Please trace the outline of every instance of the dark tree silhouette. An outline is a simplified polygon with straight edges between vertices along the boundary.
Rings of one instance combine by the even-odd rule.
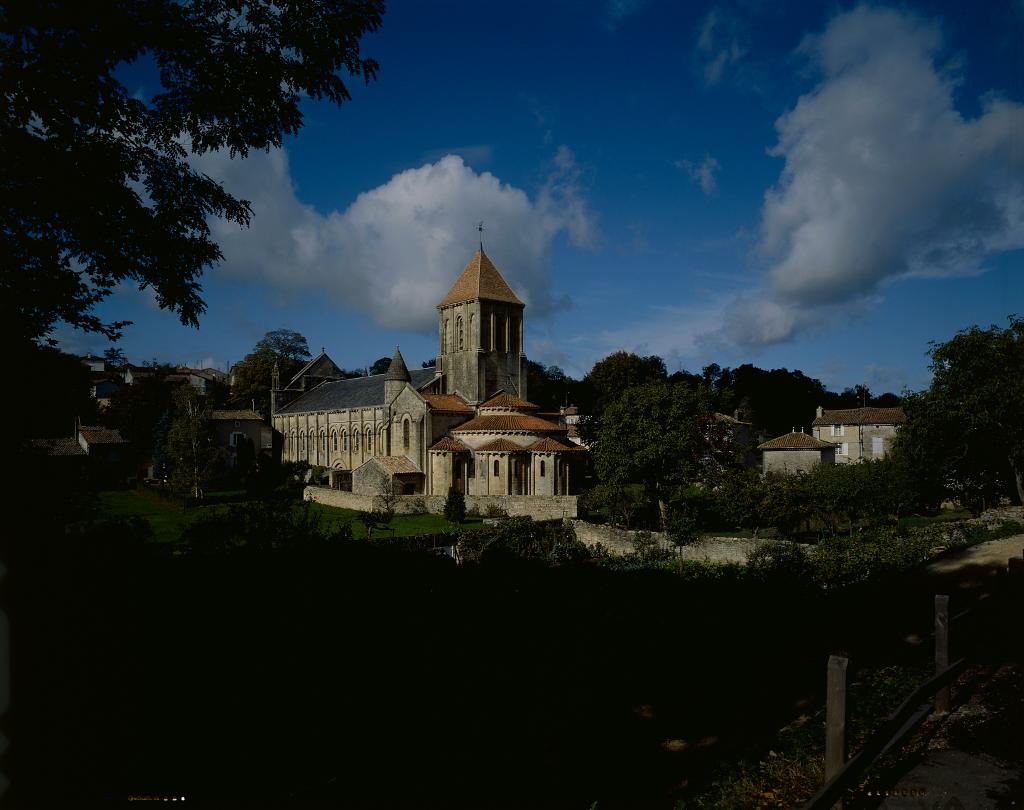
[[[303,122],[299,104],[303,94],[337,104],[350,99],[342,74],[368,81],[376,76],[377,62],[360,56],[360,37],[379,28],[384,0],[297,0],[283,4],[257,0],[243,4],[220,0],[95,0],[44,0],[4,4],[0,16],[0,78],[6,98],[0,120],[0,283],[0,321],[13,338],[45,339],[58,321],[116,339],[126,322],[104,322],[94,309],[123,280],[154,289],[159,305],[178,314],[183,324],[196,325],[205,308],[198,279],[223,256],[210,234],[208,219],[217,216],[246,226],[252,208],[188,164],[188,155],[226,148],[234,155],[281,145],[283,136],[297,133]],[[148,101],[134,97],[118,79],[118,68],[146,57],[159,69],[160,90]]]

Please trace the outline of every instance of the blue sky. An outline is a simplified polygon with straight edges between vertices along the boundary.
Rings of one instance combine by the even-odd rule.
[[[305,102],[305,128],[279,152],[231,161],[227,155],[204,155],[195,164],[253,203],[255,218],[248,230],[213,222],[227,260],[203,279],[208,310],[198,331],[183,327],[148,294],[123,285],[101,309],[103,316],[134,320],[120,344],[130,359],[218,365],[239,360],[268,329],[294,328],[346,368],[364,366],[400,345],[410,364],[435,355],[436,305],[476,249],[478,219],[489,255],[526,302],[527,355],[579,377],[599,358],[618,349],[661,354],[671,370],[709,364],[799,368],[837,390],[864,381],[877,391],[928,385],[926,346],[972,324],[1001,323],[1024,307],[1024,4],[1014,2],[877,5],[768,2],[685,3],[636,0],[499,4],[392,1],[380,32],[364,40],[364,52],[382,65],[377,82],[351,86],[353,100],[340,108]],[[103,351],[104,340],[63,330],[58,335],[68,350]],[[146,97],[157,89],[143,65],[123,72],[130,90]]]

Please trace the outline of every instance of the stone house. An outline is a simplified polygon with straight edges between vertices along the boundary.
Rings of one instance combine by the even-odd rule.
[[[826,410],[819,406],[811,428],[816,438],[836,444],[835,463],[851,463],[861,460],[881,459],[889,452],[898,427],[906,420],[903,410],[898,407],[888,408],[866,407],[850,409]]]
[[[762,472],[795,474],[801,472],[809,472],[816,464],[836,464],[836,444],[819,439],[802,431],[798,432],[794,431],[761,443],[757,449],[762,452]]]
[[[283,441],[283,460],[304,460],[330,469],[332,481],[350,482],[354,494],[377,494],[382,477],[391,480],[404,495],[444,495],[453,487],[468,495],[530,497],[578,493],[586,451],[567,439],[567,426],[537,416],[538,407],[527,400],[527,366],[523,343],[523,304],[482,249],[478,250],[438,306],[438,353],[435,367],[409,370],[397,347],[387,373],[345,380],[337,366],[322,351],[283,388],[275,376],[272,387],[272,422]]]
[[[210,417],[217,439],[218,446],[226,449],[228,453],[227,465],[231,470],[236,466],[239,445],[245,440],[250,441],[255,456],[262,454],[269,455],[273,453],[273,432],[271,427],[265,424],[261,416],[253,410],[212,410]]]

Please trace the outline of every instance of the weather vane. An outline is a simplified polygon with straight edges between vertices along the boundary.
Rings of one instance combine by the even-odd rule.
[[[483,250],[482,239],[482,235],[485,228],[484,221],[480,221],[477,226],[477,230],[479,231],[480,235],[480,249]]]

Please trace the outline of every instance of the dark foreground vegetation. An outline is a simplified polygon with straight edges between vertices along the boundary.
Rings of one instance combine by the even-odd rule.
[[[666,807],[700,786],[723,753],[791,722],[797,705],[819,693],[823,656],[841,648],[863,663],[886,659],[885,639],[908,626],[928,626],[930,601],[910,589],[901,566],[893,565],[869,579],[837,575],[832,588],[819,587],[788,558],[766,552],[751,568],[686,566],[638,555],[631,565],[597,566],[566,537],[531,525],[475,532],[480,563],[460,566],[445,558],[326,534],[312,520],[283,521],[267,505],[249,513],[251,534],[274,540],[249,545],[224,542],[180,555],[150,540],[148,524],[137,520],[83,522],[70,532],[44,532],[12,548],[11,606],[14,623],[14,705],[10,762],[13,801],[126,799],[133,795],[177,795],[196,800],[291,803],[324,798],[348,807],[611,807]],[[685,756],[665,747],[668,740],[694,741]],[[192,543],[217,536],[211,521]]]

